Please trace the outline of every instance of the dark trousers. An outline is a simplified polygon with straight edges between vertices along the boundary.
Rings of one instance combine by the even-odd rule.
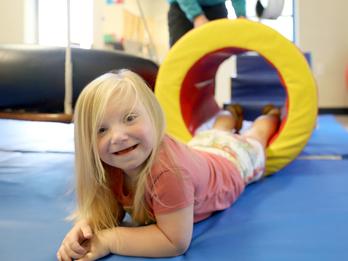
[[[185,13],[181,10],[179,5],[176,3],[172,3],[169,8],[168,15],[168,24],[169,34],[170,46],[173,46],[176,41],[180,38],[187,32],[193,28],[193,23],[186,17]],[[202,6],[203,11],[205,15],[209,20],[213,20],[221,18],[227,18],[227,10],[224,3],[212,6]]]

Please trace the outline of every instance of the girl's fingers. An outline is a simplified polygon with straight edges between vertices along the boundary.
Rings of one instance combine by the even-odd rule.
[[[62,246],[57,254],[57,257],[61,258],[58,260],[60,261],[72,261],[72,260],[69,256],[65,251],[63,247]]]
[[[83,236],[85,239],[89,239],[92,238],[93,234],[93,232],[90,226],[88,225],[84,225],[86,226],[82,226],[81,229]]]
[[[94,258],[93,255],[90,253],[87,254],[80,259],[76,260],[77,261],[92,261],[96,260],[95,256]]]
[[[84,247],[81,245],[76,241],[74,241],[71,245],[71,250],[74,252],[79,255],[84,255],[88,250],[88,248],[86,247]],[[76,258],[75,256],[74,258]]]
[[[70,259],[67,260],[75,259],[79,258],[85,254],[83,253],[84,254],[80,254],[80,253],[75,251],[72,247],[72,244],[75,244],[73,243],[69,245],[68,244],[64,244],[62,248],[66,256],[68,256]],[[77,241],[76,243],[78,244]]]

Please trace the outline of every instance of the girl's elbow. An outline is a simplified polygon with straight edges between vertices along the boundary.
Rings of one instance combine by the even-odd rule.
[[[190,245],[190,241],[182,240],[183,241],[176,242],[175,246],[176,252],[176,254],[177,256],[185,254],[187,250],[188,250]]]
[[[185,254],[188,249],[188,247],[184,248],[177,249],[177,251],[176,256],[180,256]]]

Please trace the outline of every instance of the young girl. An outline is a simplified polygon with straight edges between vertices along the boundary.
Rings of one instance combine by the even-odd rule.
[[[76,223],[64,239],[57,253],[58,260],[95,260],[111,253],[132,256],[163,257],[181,255],[188,249],[192,235],[193,223],[207,218],[215,211],[228,208],[244,190],[245,185],[260,178],[263,174],[265,163],[264,149],[270,137],[276,132],[279,121],[279,110],[270,107],[266,114],[257,118],[252,127],[242,135],[233,134],[232,130],[241,119],[239,107],[231,107],[231,114],[218,116],[213,129],[199,133],[193,138],[188,145],[182,144],[165,134],[165,124],[163,112],[153,93],[139,76],[129,70],[123,70],[116,73],[107,73],[92,81],[81,93],[76,105],[75,116],[76,184],[78,208],[74,216]],[[126,211],[132,216],[132,226],[124,226],[122,222]]]

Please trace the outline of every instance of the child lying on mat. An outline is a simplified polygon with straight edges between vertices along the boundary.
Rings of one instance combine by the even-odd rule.
[[[123,70],[116,73],[107,73],[92,81],[82,92],[77,102],[75,114],[76,184],[78,208],[74,216],[76,223],[64,239],[57,253],[58,260],[95,260],[111,253],[131,256],[164,257],[183,255],[190,245],[194,223],[206,219],[215,211],[229,208],[242,192],[246,184],[260,179],[264,173],[265,163],[265,155],[264,150],[268,140],[277,130],[279,123],[279,110],[271,107],[266,113],[255,120],[252,127],[241,135],[232,133],[234,129],[240,129],[242,120],[242,112],[240,107],[235,105],[228,108],[231,114],[217,116],[213,129],[200,132],[186,145],[165,134],[165,124],[163,112],[153,93],[139,76],[129,70]],[[121,226],[126,212],[132,216],[132,226]]]

